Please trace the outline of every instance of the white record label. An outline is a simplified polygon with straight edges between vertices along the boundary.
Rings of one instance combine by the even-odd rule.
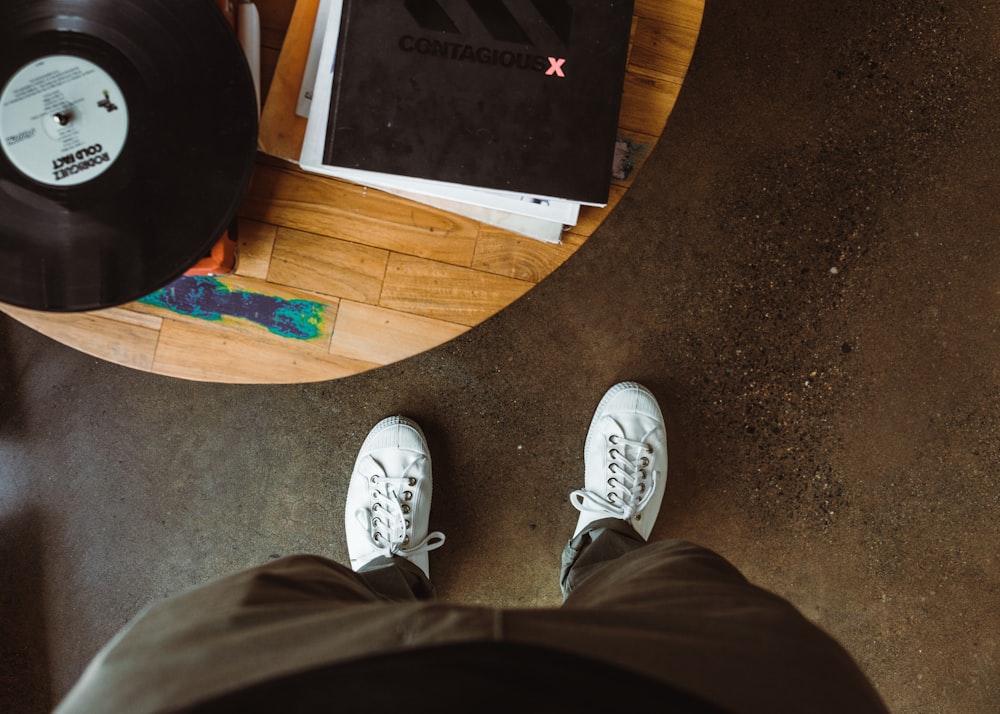
[[[49,186],[64,187],[79,185],[97,178],[113,165],[121,153],[128,134],[128,111],[120,88],[107,72],[88,60],[70,55],[52,55],[34,61],[17,71],[0,92],[0,147],[13,165],[30,179]]]

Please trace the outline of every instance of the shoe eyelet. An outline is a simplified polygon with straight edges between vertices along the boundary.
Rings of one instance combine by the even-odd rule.
[[[635,518],[638,522],[639,519],[640,521],[642,517],[641,513],[637,513],[639,514],[635,514]]]
[[[370,477],[370,481],[373,483],[377,483],[378,476],[376,475],[378,474],[374,474]]]
[[[610,503],[614,504],[615,502],[615,493],[613,492],[608,494],[607,499]]]
[[[410,526],[412,525],[410,520],[408,519],[404,519],[405,526],[408,528],[412,527]]]
[[[608,467],[609,472],[614,473],[612,474],[618,473],[618,467],[616,463],[610,463]]]
[[[372,499],[378,499],[379,495],[377,491],[373,491],[371,494]]]
[[[403,541],[403,545],[408,545],[410,541],[410,539],[409,537],[405,537]]]
[[[609,487],[614,488],[616,484],[616,479],[614,477],[607,479],[607,484]]]
[[[409,514],[411,509],[410,508],[407,504],[402,504],[401,509],[404,514]]]
[[[617,445],[619,441],[619,437],[616,435],[611,435],[609,438],[609,442],[613,445]]]
[[[643,458],[641,464],[642,467],[646,467],[648,466],[650,462],[648,458],[644,457]]]
[[[377,532],[375,532],[373,536],[373,541],[376,542],[376,543],[380,541],[380,534]]]
[[[611,458],[616,460],[622,458],[621,453],[616,449],[612,449],[609,451],[609,455]]]
[[[408,481],[408,485],[410,486],[414,486],[418,483],[417,482],[416,478],[412,477],[410,477]]]
[[[414,494],[410,491],[406,491],[405,493],[404,491],[404,498],[408,501],[412,500]]]

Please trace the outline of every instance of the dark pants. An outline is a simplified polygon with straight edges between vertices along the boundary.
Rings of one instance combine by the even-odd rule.
[[[504,609],[443,604],[432,600],[433,590],[421,571],[406,560],[383,560],[360,573],[318,556],[292,556],[237,574],[155,604],[142,613],[99,654],[57,712],[139,712],[176,708],[282,675],[377,654],[444,644],[502,641],[561,650],[639,672],[739,713],[886,712],[877,694],[847,652],[780,597],[752,585],[719,554],[678,539],[645,544],[625,523],[601,520],[566,546],[561,577],[565,598],[562,608]]]

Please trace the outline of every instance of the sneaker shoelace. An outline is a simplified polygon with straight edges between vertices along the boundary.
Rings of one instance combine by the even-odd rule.
[[[607,467],[607,491],[601,494],[583,488],[571,492],[571,501],[578,510],[605,513],[609,516],[628,521],[634,516],[641,517],[640,513],[654,493],[659,473],[654,470],[648,470],[653,449],[645,441],[628,439],[617,435],[612,435],[607,439],[608,453],[611,460]]]
[[[445,535],[438,531],[432,532],[416,543],[411,543],[410,532],[412,522],[410,501],[415,497],[412,488],[417,487],[417,477],[407,475],[412,468],[427,457],[417,456],[398,478],[386,474],[376,460],[371,461],[379,470],[371,474],[368,481],[373,503],[370,509],[362,508],[355,512],[355,519],[363,526],[374,549],[387,556],[409,557],[419,553],[436,549],[444,545]]]

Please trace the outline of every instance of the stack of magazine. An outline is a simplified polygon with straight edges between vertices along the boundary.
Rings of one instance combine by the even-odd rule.
[[[299,163],[303,169],[376,188],[546,242],[558,242],[565,227],[576,224],[581,206],[607,205],[632,16],[631,0],[320,0],[297,111],[307,122]]]

